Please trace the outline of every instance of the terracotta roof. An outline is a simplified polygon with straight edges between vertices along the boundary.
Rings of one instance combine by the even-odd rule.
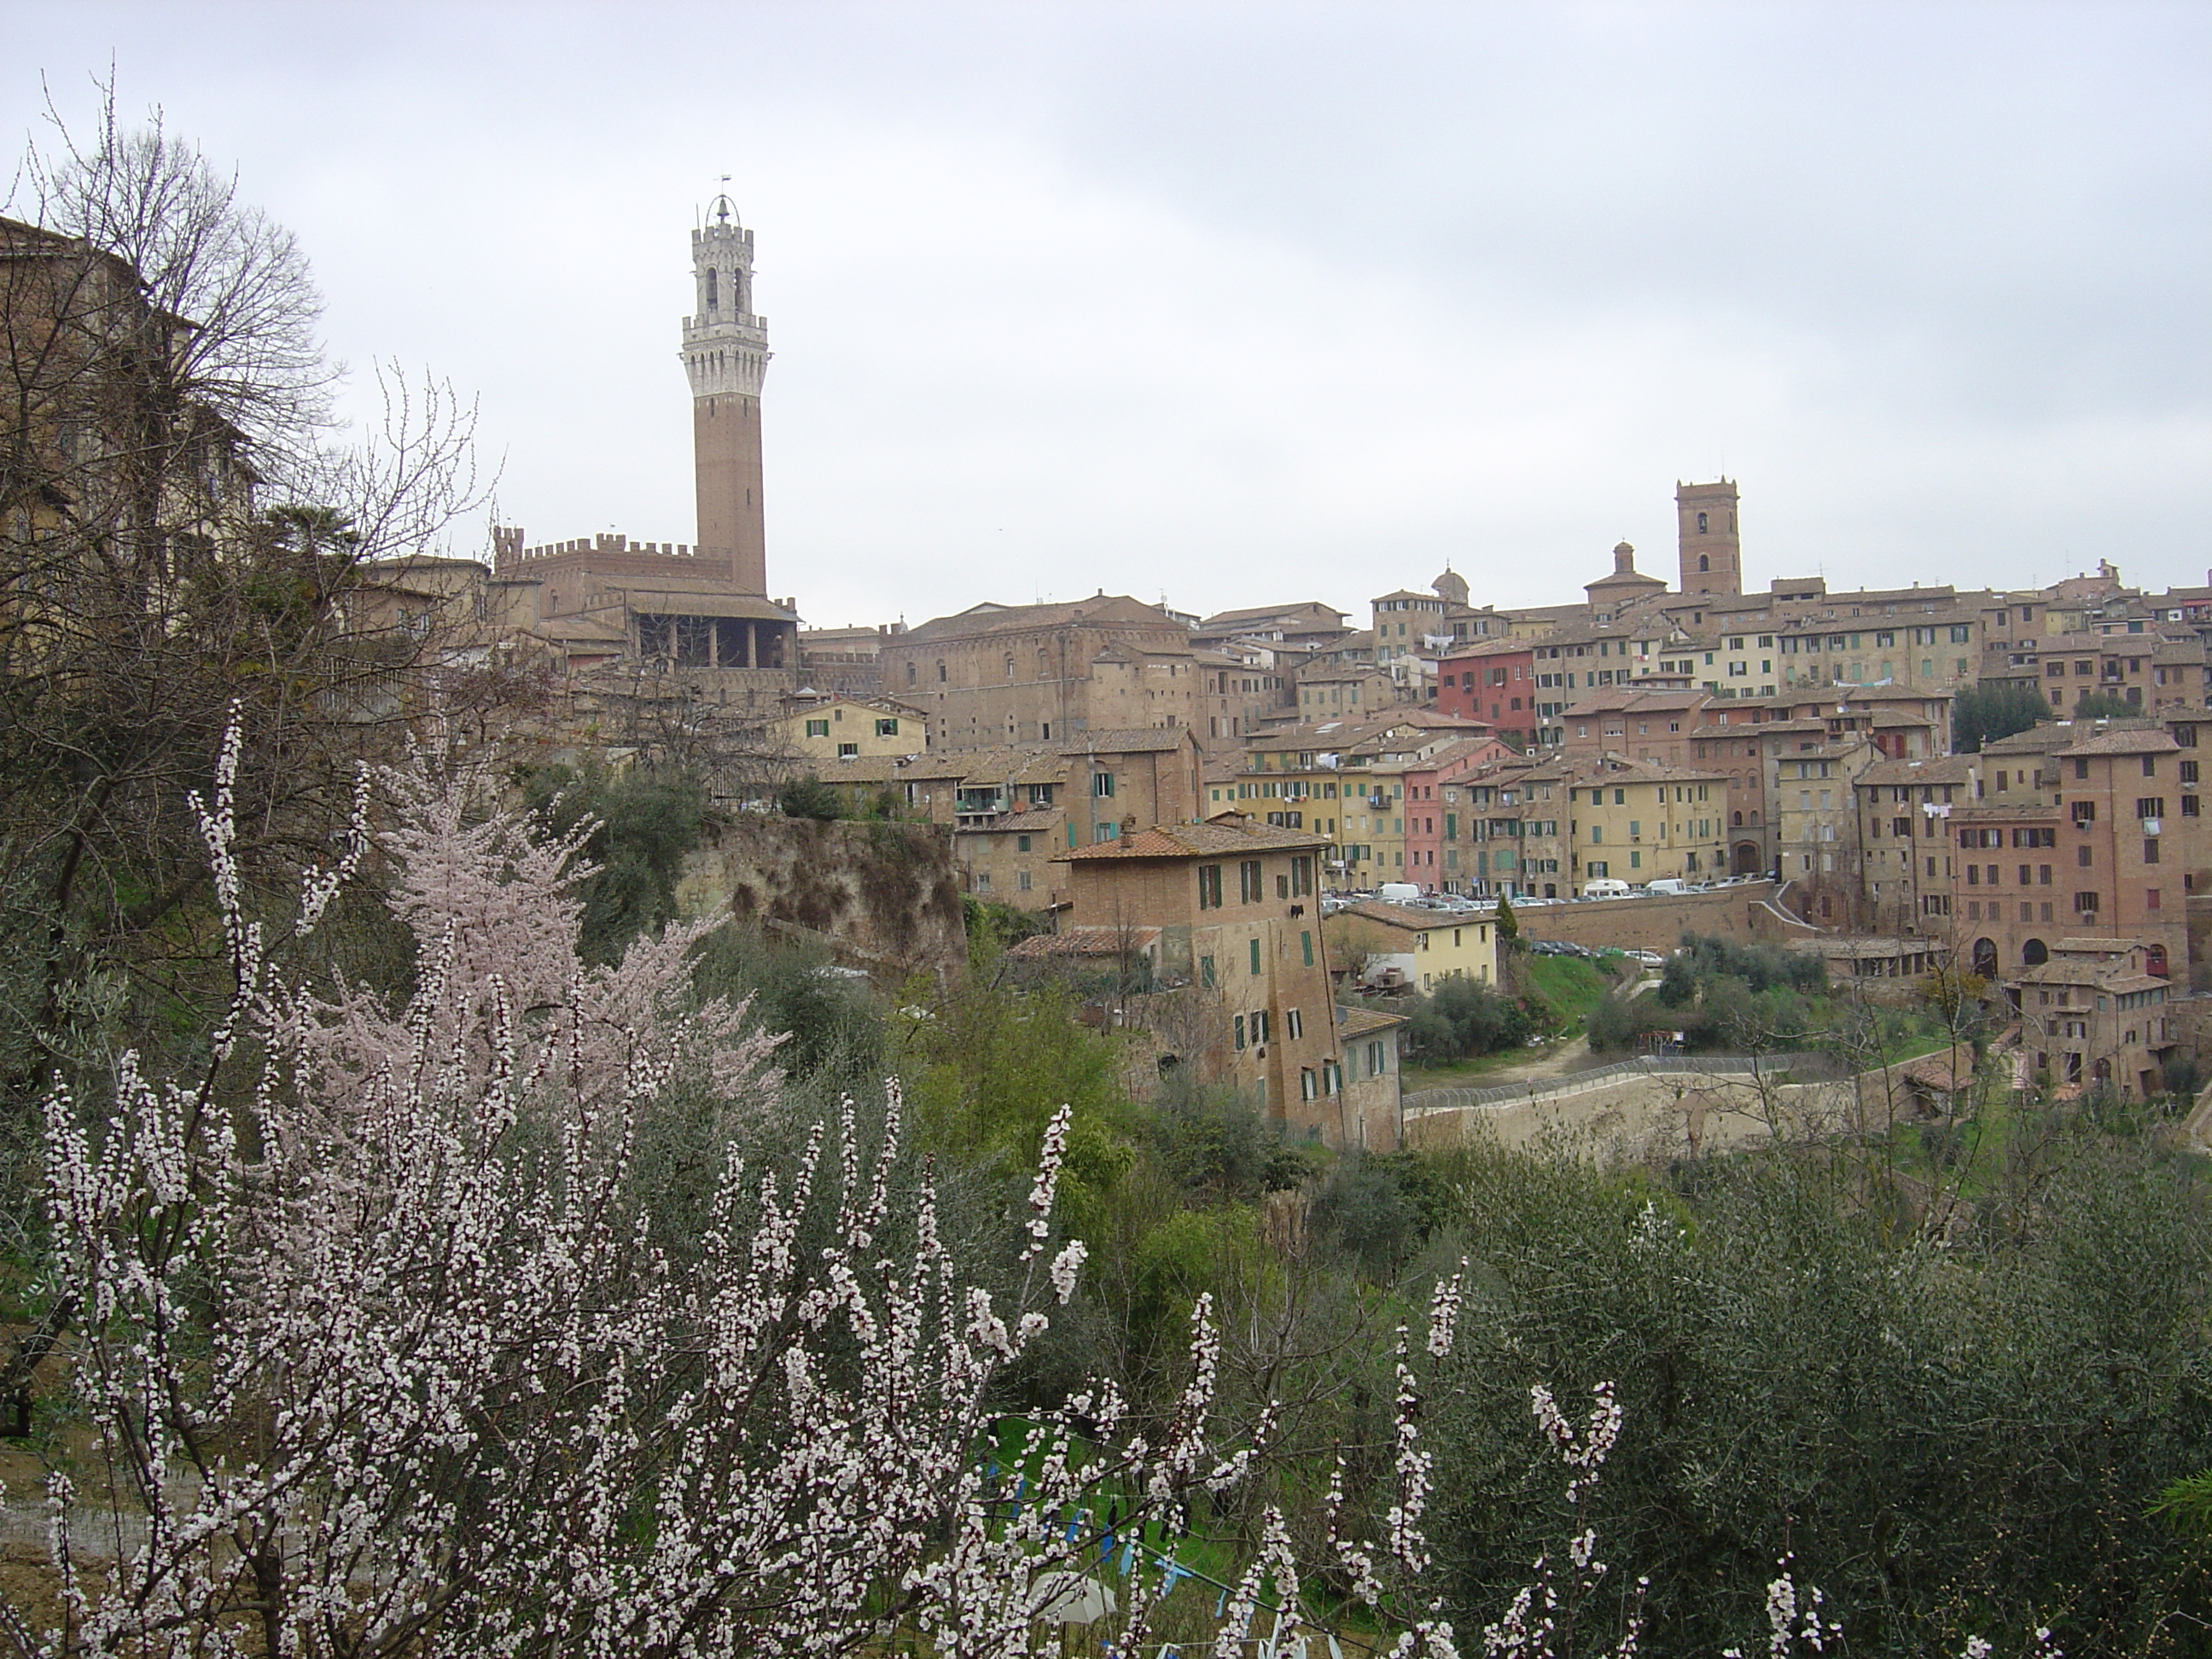
[[[1181,627],[1164,610],[1127,596],[1101,595],[1071,603],[1011,606],[986,603],[953,615],[933,618],[885,642],[887,646],[899,646],[1084,623],[1180,630]]]
[[[2145,728],[2106,730],[2079,741],[2058,752],[2063,757],[2175,752],[2180,748],[2170,732],[2161,726]]]
[[[1006,954],[1021,960],[1046,960],[1059,957],[1109,957],[1149,948],[1158,942],[1163,930],[1157,927],[1121,927],[1108,926],[1068,927],[1055,933],[1033,935],[1014,944]]]
[[[796,620],[796,613],[764,597],[727,593],[708,590],[649,586],[611,575],[601,580],[609,593],[619,593],[632,611],[682,616],[709,616],[729,618]]]
[[[1162,859],[1234,855],[1260,851],[1318,849],[1330,845],[1328,837],[1304,831],[1267,825],[1236,814],[1224,812],[1219,818],[1201,823],[1158,826],[1132,831],[1115,839],[1055,854],[1055,861]]]
[[[1365,1037],[1407,1022],[1406,1017],[1383,1013],[1376,1011],[1339,1005],[1336,1008],[1336,1027],[1339,1039],[1347,1041]]]
[[[1982,748],[1983,755],[2033,755],[2039,757],[2064,744],[2069,739],[2066,727],[2045,722],[2027,731],[1984,742]]]
[[[2092,985],[2102,991],[2119,994],[2172,985],[2169,980],[2131,970],[2124,961],[2065,960],[2055,955],[2048,963],[2023,968],[2009,977],[2014,983],[2074,986]]]
[[[1625,713],[1634,709],[1664,710],[1690,710],[1711,701],[1711,694],[1702,691],[1668,689],[1642,688],[1633,684],[1599,689],[1569,708],[1565,717],[1571,720],[1612,713]]]
[[[1905,784],[1957,785],[1967,783],[1977,757],[1970,756],[1951,756],[1879,762],[1869,766],[1855,781],[1859,785],[1885,786]]]
[[[1477,922],[1487,923],[1494,920],[1494,911],[1457,913],[1414,908],[1370,899],[1349,905],[1338,914],[1356,915],[1389,926],[1426,933],[1455,926],[1464,927]]]
[[[1416,769],[1426,771],[1441,769],[1450,765],[1474,759],[1496,749],[1505,749],[1500,739],[1491,734],[1462,738],[1449,742],[1424,760]]]
[[[1121,753],[1164,752],[1179,748],[1192,739],[1188,727],[1175,726],[1155,728],[1122,728],[1082,733],[1059,744],[1056,751],[1062,756],[1077,756],[1090,753]]]
[[[1504,654],[1525,654],[1535,648],[1539,641],[1534,638],[1524,636],[1517,638],[1490,639],[1455,645],[1454,648],[1444,653],[1442,660],[1448,662]]]
[[[1519,606],[1500,611],[1498,614],[1513,622],[1529,621],[1545,621],[1565,622],[1588,617],[1590,609],[1587,602],[1547,606]]]
[[[1303,617],[1310,618],[1324,615],[1341,619],[1346,612],[1317,601],[1305,601],[1275,606],[1235,609],[1218,612],[1203,619],[1199,626],[1208,630],[1250,623],[1279,621]]]
[[[1943,1093],[1955,1092],[1968,1086],[1972,1081],[1974,1067],[1972,1047],[1959,1044],[1941,1054],[1929,1055],[1904,1064],[1899,1069],[1908,1079]]]
[[[1676,767],[1656,763],[1607,759],[1602,763],[1589,760],[1572,768],[1571,781],[1576,784],[1649,781],[1725,781],[1728,773],[1695,767]]]
[[[1808,732],[1826,734],[1827,728],[1826,720],[1809,716],[1784,720],[1763,722],[1753,729],[1761,734]]]
[[[955,832],[960,835],[1022,833],[1036,833],[1057,830],[1065,822],[1065,813],[1060,809],[1045,809],[1014,812],[1000,820],[987,825],[963,827]]]
[[[628,629],[618,623],[605,622],[580,616],[568,616],[546,619],[533,625],[532,630],[550,640],[563,641],[583,641],[621,646],[628,644]]]

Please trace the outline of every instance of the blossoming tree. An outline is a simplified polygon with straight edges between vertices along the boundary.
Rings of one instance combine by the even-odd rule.
[[[212,800],[201,805],[236,993],[197,1079],[155,1080],[126,1060],[100,1112],[58,1093],[47,1107],[50,1206],[76,1328],[71,1373],[94,1433],[90,1472],[49,1491],[62,1614],[51,1630],[3,1614],[26,1651],[302,1655],[825,1653],[851,1650],[896,1621],[958,1653],[1022,1651],[1048,1576],[1086,1542],[1042,1524],[1109,1480],[1138,1513],[1240,1472],[1206,1449],[1212,1334],[1200,1310],[1195,1376],[1164,1443],[1149,1446],[1104,1394],[1079,1401],[1090,1438],[1045,1422],[1022,1451],[1038,1474],[1028,1524],[994,1520],[976,1453],[992,1422],[991,1384],[1075,1287],[1083,1247],[1048,1248],[1064,1115],[1048,1133],[1021,1245],[1022,1304],[1002,1308],[955,1270],[926,1180],[902,1200],[897,1092],[872,1146],[851,1105],[781,1168],[748,1169],[730,1134],[698,1237],[665,1240],[641,1184],[639,1143],[673,1100],[705,1098],[721,1132],[779,1109],[773,1040],[745,1034],[743,1008],[688,999],[689,927],[639,942],[611,969],[578,962],[574,842],[540,843],[489,800],[487,778],[424,762],[387,774],[392,905],[416,940],[416,988],[398,1007],[356,986],[319,994],[288,980],[241,902],[231,844],[234,733]],[[342,863],[307,884],[296,923],[311,927],[370,846],[364,814]]]

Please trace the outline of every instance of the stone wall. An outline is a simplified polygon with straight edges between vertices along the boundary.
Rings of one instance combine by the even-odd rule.
[[[1686,932],[1746,941],[1777,942],[1787,938],[1814,936],[1814,930],[1792,926],[1768,908],[1777,888],[1772,882],[1759,882],[1710,891],[1674,896],[1564,902],[1515,908],[1521,932],[1525,939],[1566,941],[1598,948],[1672,951]]]
[[[1571,1075],[1558,1079],[1559,1092],[1479,1106],[1407,1110],[1402,1143],[1412,1150],[1437,1150],[1490,1141],[1516,1149],[1547,1143],[1602,1161],[1629,1159],[1662,1161],[1784,1138],[1882,1132],[1899,1121],[1925,1115],[1929,1109],[1905,1073],[1914,1060],[1830,1081],[1762,1082],[1748,1076],[1680,1071],[1608,1078],[1592,1087],[1577,1089]],[[1978,1087],[1990,1091],[2002,1087],[1999,1073],[1984,1071]],[[1971,1066],[1972,1051],[1960,1047],[1949,1052],[1954,1065]]]
[[[686,915],[730,915],[776,934],[822,944],[842,962],[887,980],[925,970],[942,979],[963,970],[968,955],[958,875],[952,861],[950,830],[943,826],[817,820],[744,812],[721,822],[686,860],[677,894]]]

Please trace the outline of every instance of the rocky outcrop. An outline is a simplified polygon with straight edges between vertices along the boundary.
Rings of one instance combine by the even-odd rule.
[[[888,979],[926,970],[943,979],[963,969],[967,951],[959,883],[947,829],[933,825],[819,820],[742,812],[711,826],[700,846],[687,856],[678,887],[678,903],[686,915],[729,915],[775,933],[823,944],[842,962]]]

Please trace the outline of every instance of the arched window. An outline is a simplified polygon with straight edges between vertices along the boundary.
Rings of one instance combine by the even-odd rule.
[[[1015,678],[1016,672],[1016,659],[1010,653],[1005,659],[1005,676],[1009,682]]]
[[[2168,977],[2169,972],[2166,949],[2162,944],[2153,944],[2147,947],[2145,965],[2147,973],[2161,977]]]
[[[2022,961],[2026,965],[2032,966],[2040,965],[2047,962],[2049,955],[2047,945],[2041,939],[2031,938],[2024,942],[2021,950]]]
[[[945,684],[947,678],[946,664],[940,659],[936,664],[936,678],[939,684]]]
[[[1972,951],[1972,973],[1984,979],[1994,978],[1998,967],[1998,957],[1996,947],[1993,940],[1985,937],[1975,940]]]
[[[710,267],[706,275],[706,303],[710,313],[718,307],[718,272]]]
[[[911,687],[915,684],[918,678],[918,665],[911,660],[906,664],[906,678],[908,685]]]
[[[1701,555],[1698,560],[1698,568],[1701,573],[1710,571],[1710,559],[1708,556]]]
[[[1708,514],[1705,512],[1699,512],[1697,515],[1697,530],[1699,534],[1707,533],[1709,529]]]

